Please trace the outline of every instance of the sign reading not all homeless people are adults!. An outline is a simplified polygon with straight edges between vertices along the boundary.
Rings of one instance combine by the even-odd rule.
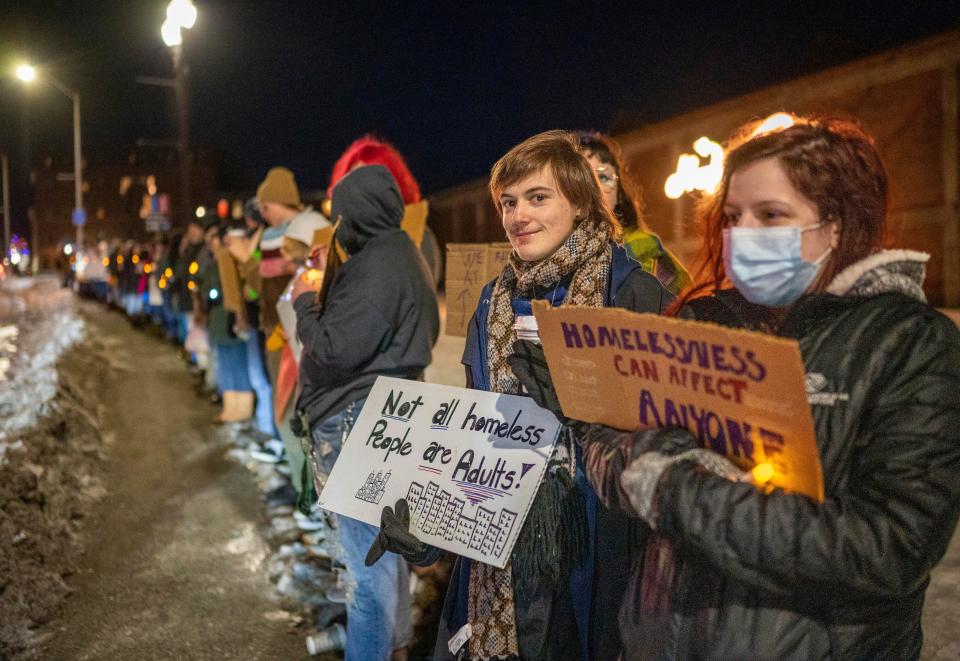
[[[550,458],[560,427],[557,418],[527,398],[379,376],[345,443],[319,499],[320,507],[379,527],[382,508],[406,498],[411,514],[411,532],[425,543],[502,568],[506,564]]]
[[[770,484],[823,501],[823,481],[812,418],[804,387],[805,372],[797,341],[710,324],[609,308],[562,307],[552,309],[540,302],[534,306],[540,337],[564,414],[572,418],[625,429],[677,426],[689,429],[702,446],[725,455],[744,470],[766,463]]]

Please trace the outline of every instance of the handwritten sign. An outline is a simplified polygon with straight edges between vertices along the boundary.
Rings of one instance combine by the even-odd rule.
[[[485,243],[463,244],[447,243],[446,260],[446,335],[461,337],[466,336],[467,326],[478,303],[483,286],[488,282],[499,275],[508,262],[512,249],[510,243]]]
[[[679,426],[688,428],[703,446],[725,455],[744,470],[765,463],[774,469],[770,484],[823,500],[823,480],[810,409],[806,395],[804,368],[797,341],[709,324],[621,310],[572,307],[550,309],[544,302],[533,304],[544,349],[564,414],[572,418],[625,429]]]
[[[505,566],[543,476],[560,428],[556,417],[527,398],[379,376],[342,450],[318,500],[322,508],[378,526],[383,507],[405,498],[411,511],[411,532],[427,543],[501,568]]]
[[[241,316],[245,315],[245,310],[239,273],[236,261],[228,249],[222,248],[215,253],[223,297],[223,308]]]
[[[420,248],[425,230],[429,207],[427,200],[423,200],[417,203],[406,205],[404,211],[404,215],[401,221],[401,228],[405,231],[416,246]]]

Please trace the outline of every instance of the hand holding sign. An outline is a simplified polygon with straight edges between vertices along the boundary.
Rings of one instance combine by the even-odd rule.
[[[384,507],[381,516],[380,532],[368,551],[365,561],[366,566],[370,566],[376,563],[383,554],[388,551],[401,555],[407,562],[420,566],[427,566],[435,562],[439,555],[439,549],[422,542],[409,532],[410,522],[410,516],[409,505],[405,499],[399,499],[393,508]]]
[[[383,534],[370,550],[371,563],[387,549],[411,554],[422,561],[428,560],[425,549],[437,547],[502,568],[507,561],[546,470],[561,426],[553,415],[537,406],[530,398],[381,377],[375,383],[320,496],[320,507],[381,527]],[[382,503],[393,503],[403,499],[404,505],[385,509]]]

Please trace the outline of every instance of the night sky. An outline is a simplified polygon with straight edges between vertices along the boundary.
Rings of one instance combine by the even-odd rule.
[[[249,186],[254,186],[272,164],[293,168],[303,189],[324,188],[334,159],[356,137],[370,130],[393,142],[405,155],[426,193],[484,175],[499,156],[525,137],[553,127],[623,131],[960,26],[960,2],[832,2],[819,7],[807,2],[710,3],[713,9],[679,2],[546,3],[244,2],[196,0],[200,16],[185,45],[190,71],[192,141],[231,153],[249,165]],[[136,75],[172,76],[170,57],[158,34],[167,1],[51,2],[8,2],[0,12],[0,63],[7,72],[22,56],[47,67],[82,96],[85,157],[113,160],[137,139],[174,139],[173,90],[136,84]],[[34,158],[52,153],[71,163],[71,110],[69,101],[50,87],[37,86],[27,96],[17,79],[0,77],[0,148],[21,156],[27,143]]]

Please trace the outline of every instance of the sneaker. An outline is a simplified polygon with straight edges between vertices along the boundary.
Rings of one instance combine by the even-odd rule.
[[[277,488],[269,491],[265,495],[265,500],[268,507],[283,505],[287,505],[292,507],[296,505],[298,498],[298,493],[291,483],[287,483]]]
[[[297,522],[298,527],[303,531],[308,532],[312,532],[324,530],[327,527],[322,514],[317,515],[312,513],[309,515],[304,515],[299,511],[295,511],[292,516]]]
[[[346,638],[346,631],[343,625],[337,623],[332,626],[307,637],[305,642],[308,654],[312,656],[327,652],[340,650],[344,649]]]
[[[276,464],[282,461],[282,456],[263,450],[256,449],[250,451],[249,454],[250,458],[263,463]]]

